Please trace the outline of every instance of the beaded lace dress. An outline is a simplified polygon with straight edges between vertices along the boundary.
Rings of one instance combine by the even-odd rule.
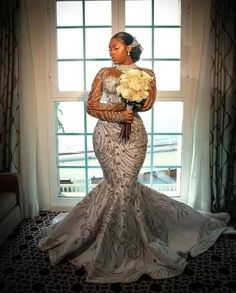
[[[143,274],[147,274],[154,279],[160,279],[172,277],[182,273],[187,263],[187,255],[196,256],[208,249],[225,229],[229,216],[224,213],[214,214],[198,212],[190,207],[152,189],[138,182],[137,178],[145,157],[147,145],[147,135],[142,121],[138,114],[134,118],[130,139],[126,142],[119,139],[122,115],[115,105],[121,101],[115,91],[120,79],[109,73],[109,68],[104,68],[99,72],[94,81],[87,105],[88,113],[98,118],[97,124],[94,130],[93,143],[96,156],[102,168],[104,179],[92,190],[59,222],[49,226],[42,230],[42,237],[39,243],[39,248],[44,251],[48,251],[51,263],[56,264],[65,259],[78,267],[84,266],[87,272],[87,281],[100,283],[131,282],[136,280]],[[108,99],[106,104],[99,103],[103,91]],[[117,68],[122,71],[137,66],[133,64],[129,66],[122,66]],[[151,102],[146,105],[147,110],[152,106]]]

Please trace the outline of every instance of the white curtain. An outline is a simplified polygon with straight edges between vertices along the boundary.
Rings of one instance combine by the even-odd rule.
[[[210,182],[210,160],[209,155],[210,131],[209,127],[210,115],[210,104],[211,100],[210,89],[210,40],[211,18],[210,20],[211,12],[211,1],[206,1],[204,11],[205,12],[204,19],[204,33],[203,37],[201,58],[198,82],[196,98],[196,106],[194,122],[193,141],[193,151],[190,178],[188,201],[189,205],[196,209],[204,211],[210,211],[211,207]]]
[[[38,187],[37,164],[37,120],[37,106],[34,65],[31,42],[31,37],[29,23],[29,17],[27,7],[27,1],[23,0],[21,3],[21,27],[20,50],[20,74],[19,72],[20,80],[20,177],[22,189],[21,195],[23,214],[24,217],[34,217],[38,212]]]

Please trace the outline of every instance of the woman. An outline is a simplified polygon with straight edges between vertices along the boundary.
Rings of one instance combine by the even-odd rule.
[[[86,197],[73,208],[62,221],[44,230],[44,234],[38,246],[43,250],[49,250],[50,259],[53,264],[57,264],[63,259],[67,259],[72,263],[79,267],[83,265],[87,271],[87,282],[111,283],[118,282],[131,282],[136,280],[144,273],[155,279],[167,278],[181,274],[186,266],[188,254],[195,256],[207,250],[224,230],[229,219],[228,215],[223,213],[215,215],[211,214],[202,214],[183,204],[153,190],[137,182],[137,177],[144,160],[147,146],[147,135],[141,119],[137,113],[129,110],[120,102],[120,98],[116,90],[120,82],[119,75],[135,68],[148,73],[152,78],[147,98],[141,110],[145,111],[151,108],[155,100],[156,90],[154,73],[150,70],[138,67],[135,63],[139,58],[142,50],[140,45],[129,33],[121,32],[112,37],[109,46],[110,54],[114,63],[114,67],[101,69],[95,78],[87,102],[87,110],[89,114],[99,119],[94,131],[94,150],[103,170],[104,178]],[[125,140],[120,137],[121,128],[124,123],[131,124],[131,134],[129,140]],[[100,100],[104,91],[107,97],[107,104],[102,104]]]

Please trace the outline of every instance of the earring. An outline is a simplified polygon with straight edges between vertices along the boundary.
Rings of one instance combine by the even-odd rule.
[[[130,52],[128,50],[127,55],[130,56]]]

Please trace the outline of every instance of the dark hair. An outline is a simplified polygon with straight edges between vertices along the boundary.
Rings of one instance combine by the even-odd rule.
[[[115,38],[116,38],[120,40],[126,45],[131,45],[135,39],[132,35],[126,32],[119,32],[114,35],[113,35],[112,39]],[[138,42],[137,45],[133,47],[132,48],[130,52],[130,56],[134,62],[138,61],[142,52],[142,48],[140,44]]]

